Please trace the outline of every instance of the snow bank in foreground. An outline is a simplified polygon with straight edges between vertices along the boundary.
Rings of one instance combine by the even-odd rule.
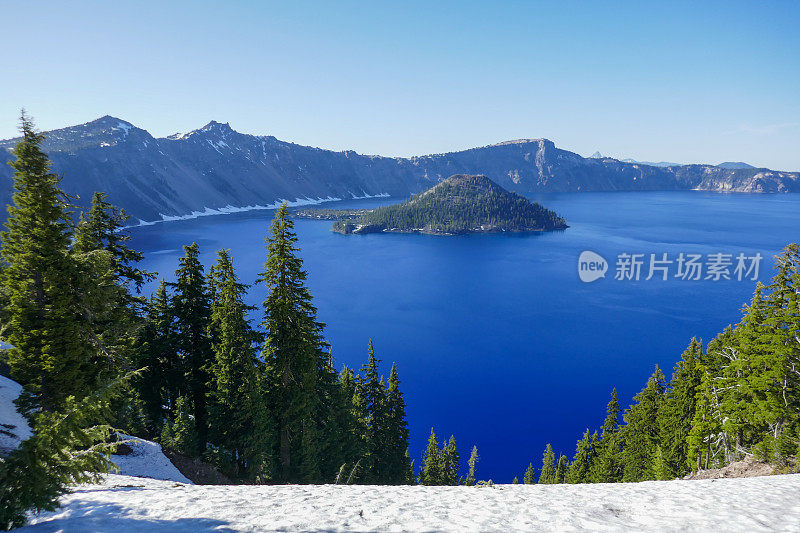
[[[113,455],[112,460],[117,466],[121,475],[141,477],[191,484],[191,481],[184,476],[163,453],[160,445],[153,442],[121,434],[121,438],[132,451],[127,455]]]
[[[0,455],[4,455],[16,449],[21,441],[26,439],[32,434],[26,419],[17,412],[14,402],[21,392],[22,387],[14,381],[0,375]]]
[[[101,486],[80,486],[74,493],[63,498],[64,507],[56,512],[43,514],[18,531],[89,531],[93,532],[188,531],[480,531],[580,530],[605,531],[635,530],[650,531],[800,531],[800,474],[754,478],[614,484],[563,485],[498,485],[493,488],[460,487],[312,486],[203,486],[110,475]]]

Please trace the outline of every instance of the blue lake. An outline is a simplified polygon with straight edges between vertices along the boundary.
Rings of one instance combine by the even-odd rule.
[[[397,362],[407,403],[412,455],[417,464],[431,427],[443,438],[455,434],[464,464],[473,444],[479,448],[478,478],[506,482],[522,474],[531,460],[538,469],[546,442],[571,457],[584,428],[599,428],[611,389],[616,386],[625,405],[644,384],[657,363],[668,374],[693,335],[708,340],[727,325],[739,321],[741,306],[751,297],[755,281],[674,279],[678,265],[670,264],[670,280],[662,281],[659,275],[646,282],[649,253],[675,260],[679,253],[733,254],[732,276],[738,253],[763,255],[759,278],[766,282],[772,275],[772,258],[786,243],[800,241],[800,195],[721,195],[698,192],[661,192],[657,193],[573,193],[530,196],[564,216],[571,227],[563,232],[521,235],[428,236],[424,235],[340,235],[330,232],[330,221],[295,220],[310,287],[331,344],[336,365],[360,366],[365,360],[368,339],[372,338],[386,375],[393,360]],[[196,241],[201,247],[203,263],[210,266],[218,249],[230,248],[242,280],[251,284],[265,259],[264,240],[273,211],[259,211],[154,225],[131,230],[134,246],[146,253],[145,266],[171,280],[183,245]],[[609,273],[593,283],[583,283],[578,277],[578,257],[584,249],[597,252],[609,261]],[[615,264],[619,253],[645,253],[641,281],[614,280]],[[334,203],[331,207],[369,207],[393,202],[384,199]],[[264,299],[264,288],[255,286],[248,297],[255,305]]]

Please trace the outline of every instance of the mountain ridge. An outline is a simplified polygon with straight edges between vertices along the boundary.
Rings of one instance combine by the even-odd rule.
[[[392,157],[359,154],[352,150],[334,151],[283,141],[269,135],[252,135],[234,130],[229,124],[212,120],[200,129],[159,138],[127,121],[108,115],[89,122],[45,132],[43,148],[53,160],[53,169],[64,176],[62,186],[67,193],[79,195],[84,206],[95,190],[107,191],[112,202],[124,208],[135,220],[156,221],[197,213],[211,213],[268,206],[284,200],[306,203],[377,195],[403,197],[418,193],[454,174],[484,174],[504,188],[517,193],[591,191],[703,190],[721,192],[800,192],[800,173],[747,168],[722,168],[711,165],[685,165],[663,168],[636,163],[627,163],[611,158],[587,158],[560,148],[548,139],[521,139],[453,152],[409,157]],[[0,202],[8,204],[12,190],[12,170],[8,165],[0,164]],[[9,161],[16,139],[0,141],[0,163]]]

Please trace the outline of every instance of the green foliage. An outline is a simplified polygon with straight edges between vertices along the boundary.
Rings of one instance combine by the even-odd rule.
[[[270,452],[270,425],[263,392],[264,373],[263,366],[257,357],[257,344],[261,339],[251,326],[246,314],[255,308],[244,303],[247,286],[239,282],[231,259],[227,250],[219,250],[217,261],[210,273],[209,280],[213,296],[209,329],[214,357],[210,370],[211,380],[209,396],[209,412],[210,440],[218,448],[218,454],[229,459],[227,471],[236,479],[253,479]]]
[[[422,485],[443,485],[443,460],[436,435],[432,427],[427,447],[422,456],[422,466],[419,476],[419,483]]]
[[[14,347],[8,350],[8,362],[12,376],[24,387],[19,404],[21,410],[29,415],[37,409],[53,411],[61,407],[68,396],[82,397],[89,393],[94,384],[90,381],[100,373],[90,342],[90,332],[82,314],[88,311],[83,305],[81,289],[91,286],[91,279],[82,278],[82,267],[91,265],[76,263],[70,252],[71,226],[70,204],[59,186],[60,177],[50,171],[50,161],[41,149],[44,136],[35,131],[33,123],[23,112],[21,119],[22,139],[13,150],[16,159],[10,162],[14,170],[14,191],[5,225],[6,231],[1,234],[0,262],[5,264],[0,271],[0,282],[3,304],[0,314],[0,330],[4,339]]]
[[[465,479],[464,484],[470,486],[474,485],[476,482],[476,466],[479,459],[478,451],[477,446],[474,445],[471,451],[470,456],[468,460],[468,473]]]
[[[663,401],[665,391],[664,374],[657,365],[655,371],[649,379],[646,387],[634,397],[634,404],[625,412],[624,419],[626,424],[622,431],[624,446],[622,453],[623,475],[623,481],[638,481],[655,478],[652,471],[652,459],[659,442],[659,434],[658,413]]]
[[[524,477],[523,484],[536,484],[535,470],[531,462],[525,472]]]
[[[543,454],[542,469],[541,467],[538,483],[541,484],[553,484],[557,483],[557,479],[555,459],[555,455],[551,446],[550,443],[548,443]]]
[[[264,317],[261,325],[266,335],[261,354],[266,364],[268,401],[272,411],[277,432],[278,480],[309,482],[333,479],[336,470],[321,472],[321,460],[328,443],[323,428],[328,419],[324,401],[332,377],[335,384],[336,375],[331,372],[328,345],[323,336],[324,324],[318,322],[310,293],[305,285],[306,275],[296,245],[297,237],[293,231],[293,223],[288,217],[285,203],[276,212],[267,241],[268,257],[258,281],[269,290],[263,305]]]
[[[442,451],[442,483],[446,485],[459,485],[459,480],[458,474],[460,467],[460,460],[454,436],[451,436],[447,444]]]
[[[386,422],[387,428],[386,433],[385,452],[387,468],[386,475],[382,482],[388,484],[409,484],[408,473],[410,466],[410,457],[408,451],[409,432],[406,417],[406,407],[402,392],[400,390],[400,381],[396,366],[394,363],[391,369],[386,397]]]
[[[659,431],[658,464],[654,466],[656,479],[672,479],[684,476],[688,470],[688,440],[696,410],[696,396],[702,380],[702,373],[699,366],[702,355],[702,343],[696,339],[692,339],[690,345],[684,352],[674,371],[662,405],[658,414]]]
[[[619,482],[622,477],[621,449],[622,440],[620,435],[619,416],[621,411],[617,391],[614,387],[606,411],[606,418],[601,428],[601,434],[594,451],[594,458],[588,476],[588,481],[602,483]]]
[[[0,457],[0,529],[5,530],[23,526],[29,512],[51,511],[57,509],[59,497],[68,492],[71,485],[99,481],[101,473],[109,471],[113,466],[108,457],[117,445],[109,441],[111,427],[103,423],[111,414],[110,404],[113,397],[128,378],[124,377],[94,393],[77,400],[72,396],[65,398],[60,409],[56,411],[41,411],[33,416],[33,435],[21,443],[19,447],[6,458]]]
[[[355,227],[364,226],[375,231],[386,229],[404,231],[421,231],[435,233],[467,233],[475,231],[524,231],[566,228],[565,221],[555,213],[536,203],[532,203],[525,197],[506,191],[484,176],[474,176],[456,175],[400,204],[382,207],[366,213],[353,222],[339,222],[334,226],[334,230],[346,233],[352,232]]]
[[[561,454],[556,465],[556,483],[567,483],[567,476],[570,465],[569,459],[565,455]]]
[[[582,439],[577,443],[575,455],[564,480],[570,484],[585,483],[592,481],[590,474],[596,459],[597,449],[597,438],[596,434],[590,435],[588,427],[584,433]]]
[[[191,246],[184,246],[184,256],[179,261],[179,268],[175,271],[176,283],[170,284],[174,289],[172,308],[175,318],[175,344],[183,373],[184,387],[182,391],[192,416],[197,444],[192,448],[201,454],[205,451],[208,440],[208,399],[210,378],[209,371],[214,359],[209,329],[211,320],[211,298],[199,257],[199,246],[194,242]]]

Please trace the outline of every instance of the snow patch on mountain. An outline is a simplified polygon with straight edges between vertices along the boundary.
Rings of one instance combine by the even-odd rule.
[[[229,205],[217,208],[213,208],[205,207],[203,211],[193,211],[190,213],[182,215],[168,215],[161,213],[161,220],[147,221],[140,218],[136,224],[126,226],[124,229],[135,227],[150,226],[160,223],[196,219],[201,217],[223,215],[259,210],[273,210],[278,209],[284,202],[290,207],[299,207],[313,205],[318,205],[324,203],[341,201],[344,199],[338,197],[328,196],[327,197],[309,198],[297,198],[292,201],[284,199],[279,199],[275,202],[265,205],[259,205],[235,206]],[[390,193],[381,193],[374,195],[370,195],[362,191],[361,195],[350,193],[350,199],[356,200],[378,198],[386,198],[390,197]]]

